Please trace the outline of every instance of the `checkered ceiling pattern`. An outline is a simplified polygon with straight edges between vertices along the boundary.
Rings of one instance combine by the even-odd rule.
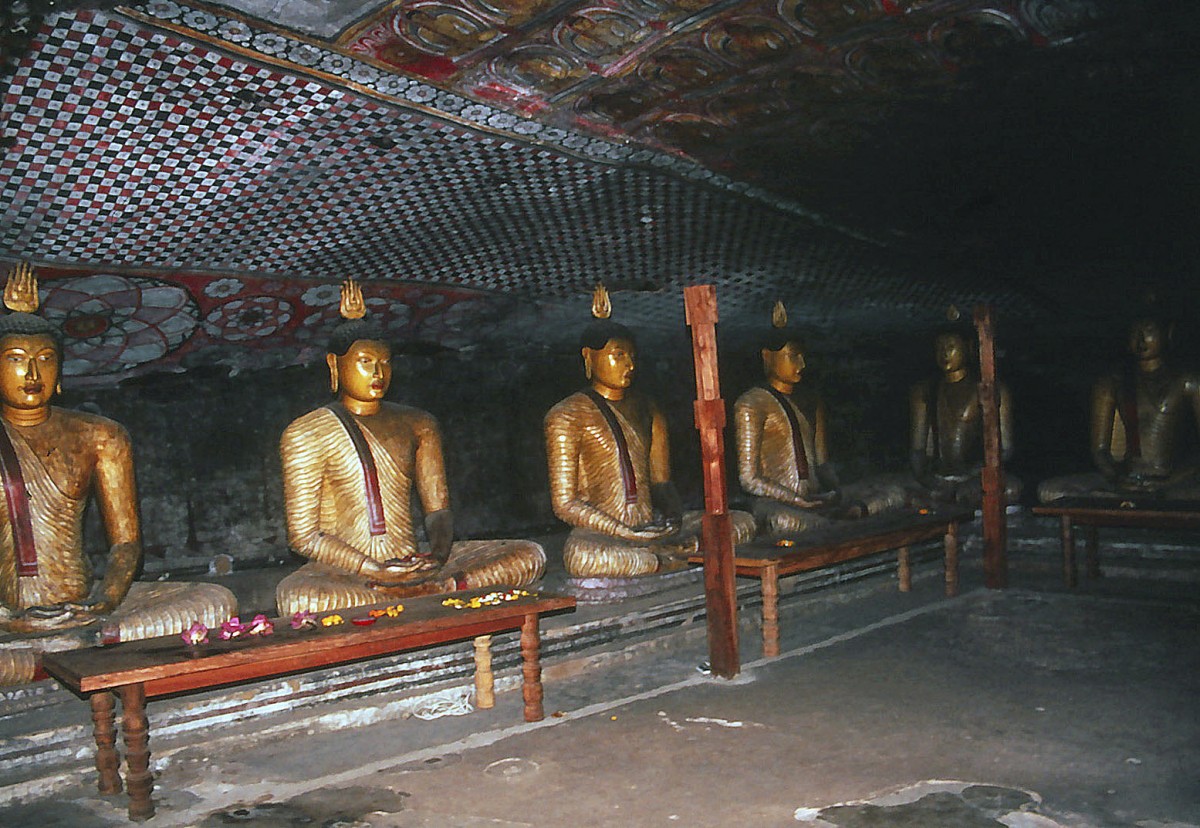
[[[947,302],[995,301],[1017,316],[1037,313],[1036,301],[1002,286],[929,281],[877,244],[822,223],[799,208],[671,156],[554,129],[526,136],[513,116],[404,81],[343,63],[339,75],[277,65],[156,27],[146,16],[81,10],[50,18],[35,50],[19,65],[0,108],[7,142],[0,149],[0,258],[121,276],[153,279],[196,293],[206,280],[245,276],[304,284],[334,283],[350,275],[366,280],[381,299],[420,286],[472,291],[513,320],[513,326],[479,326],[481,337],[515,328],[521,337],[554,346],[573,336],[587,312],[590,287],[600,281],[612,287],[620,319],[652,336],[682,329],[680,287],[700,281],[717,284],[726,326],[757,328],[774,298],[785,299],[800,323],[860,317],[873,324],[908,324],[934,318]],[[239,349],[293,345],[299,314],[282,320],[272,334],[234,342]],[[118,379],[135,365],[117,362],[94,372]],[[450,347],[470,347],[458,325]],[[171,331],[162,358],[181,343]],[[137,363],[137,370],[154,370],[158,358]],[[253,312],[271,310],[260,299]]]

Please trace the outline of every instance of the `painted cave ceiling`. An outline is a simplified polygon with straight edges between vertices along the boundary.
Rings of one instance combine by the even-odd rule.
[[[372,311],[402,344],[465,349],[496,339],[561,347],[587,318],[591,285],[602,281],[614,292],[614,317],[651,335],[682,332],[682,285],[716,283],[724,329],[753,332],[779,297],[801,325],[864,332],[934,324],[949,303],[995,302],[1002,320],[1052,326],[1065,317],[1099,325],[1151,289],[1195,318],[1198,105],[1197,4],[1157,0],[247,0],[136,3],[18,0],[4,10],[0,156],[0,262],[30,259],[40,267],[45,312],[63,322],[69,344],[68,375],[83,384],[203,365],[249,368],[312,362],[336,316],[337,281],[350,275],[364,280]]]

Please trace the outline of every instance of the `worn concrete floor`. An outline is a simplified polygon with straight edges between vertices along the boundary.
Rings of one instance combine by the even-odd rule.
[[[708,678],[696,669],[707,653],[700,636],[653,657],[637,658],[582,675],[546,674],[546,721],[521,724],[519,692],[501,693],[494,710],[424,721],[409,719],[331,734],[213,748],[199,743],[172,756],[157,782],[155,826],[321,826],[325,828],[386,828],[506,826],[868,826],[1053,828],[1057,826],[1179,828],[1200,826],[1200,599],[1195,585],[1109,577],[1068,594],[1047,574],[1014,577],[1011,590],[988,591],[972,586],[959,599],[943,600],[936,577],[921,578],[908,596],[883,583],[822,599],[784,617],[783,656],[757,662],[758,642],[743,639],[745,671],[733,681]],[[99,799],[88,778],[50,799],[0,807],[2,826],[104,826],[124,823],[124,798]]]

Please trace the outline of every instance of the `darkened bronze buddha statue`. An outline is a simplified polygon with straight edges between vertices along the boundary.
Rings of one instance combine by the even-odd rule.
[[[1189,419],[1200,426],[1200,375],[1172,369],[1165,360],[1170,328],[1155,318],[1141,318],[1131,323],[1128,346],[1132,361],[1123,369],[1104,376],[1093,386],[1090,409],[1090,446],[1095,472],[1045,480],[1039,487],[1039,499],[1044,503],[1068,496],[1126,496],[1136,494],[1154,494],[1180,499],[1200,499],[1197,465],[1180,456],[1180,432]]]
[[[552,504],[555,514],[572,528],[564,547],[564,563],[568,574],[577,578],[630,578],[678,569],[698,547],[701,513],[684,513],[681,500],[671,480],[667,422],[655,401],[632,388],[637,362],[636,340],[629,329],[611,320],[607,293],[598,287],[593,304],[594,320],[584,331],[579,344],[589,386],[565,398],[549,411],[544,421]],[[753,536],[753,517],[743,512],[733,512],[734,543],[744,542]]]
[[[339,399],[290,423],[280,440],[289,546],[310,561],[277,585],[277,607],[283,616],[300,611],[318,612],[379,602],[389,597],[436,593],[486,586],[525,587],[542,576],[546,556],[538,543],[520,540],[453,541],[453,515],[443,460],[442,439],[436,419],[422,410],[385,401],[392,377],[391,350],[381,332],[364,320],[365,308],[358,285],[350,281],[343,286],[342,315],[348,319],[333,334],[327,357],[331,387]],[[414,490],[420,501],[429,550],[418,547],[411,501]]]
[[[61,334],[51,323],[34,314],[38,304],[37,282],[30,265],[20,264],[11,271],[5,292],[5,305],[15,312],[0,319],[0,471],[5,491],[4,510],[0,517],[0,685],[32,680],[40,652],[75,648],[96,642],[101,633],[110,640],[133,640],[181,632],[196,621],[215,628],[237,611],[232,592],[212,584],[134,582],[143,555],[131,441],[125,429],[110,419],[49,405],[59,388],[62,359]],[[89,496],[94,497],[111,546],[101,582],[93,584],[91,565],[83,547],[83,514]]]
[[[978,507],[982,500],[980,478],[983,444],[983,424],[978,375],[969,367],[967,338],[961,333],[952,329],[938,335],[935,342],[935,359],[941,373],[938,378],[915,385],[910,394],[911,435],[910,450],[912,473],[923,495],[933,501]],[[997,383],[1002,460],[1008,461],[1014,448],[1012,402],[1007,385]],[[1020,497],[1021,483],[1015,476],[1005,473],[1005,496],[1008,503],[1016,503]]]

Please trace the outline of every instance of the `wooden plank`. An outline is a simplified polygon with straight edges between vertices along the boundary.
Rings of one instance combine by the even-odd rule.
[[[996,377],[994,332],[992,307],[980,304],[975,310],[975,324],[979,338],[980,368],[979,400],[982,411],[984,465],[981,471],[985,585],[996,590],[1007,586],[1007,529],[1006,522],[998,387]]]
[[[385,608],[387,603],[338,611],[347,621],[343,625],[298,631],[290,628],[288,620],[276,619],[274,635],[213,642],[197,648],[193,656],[177,635],[96,648],[45,654],[43,662],[48,672],[73,690],[83,693],[140,682],[151,696],[294,672],[519,628],[528,613],[543,614],[574,607],[576,599],[562,596],[526,597],[492,607],[461,610],[440,606],[445,595],[404,600],[405,611],[396,618],[382,617],[372,626],[360,627],[348,623],[351,617],[366,616],[371,608]],[[490,590],[474,590],[454,595],[468,599]]]
[[[715,326],[718,320],[716,289],[709,284],[684,288],[686,324],[691,328],[697,395],[695,406],[695,422],[700,434],[702,473],[705,496],[705,514],[702,525],[702,538],[710,664],[713,674],[731,679],[741,670],[738,645],[735,573],[733,562],[732,525],[728,510],[724,442],[725,411],[720,389]]]

